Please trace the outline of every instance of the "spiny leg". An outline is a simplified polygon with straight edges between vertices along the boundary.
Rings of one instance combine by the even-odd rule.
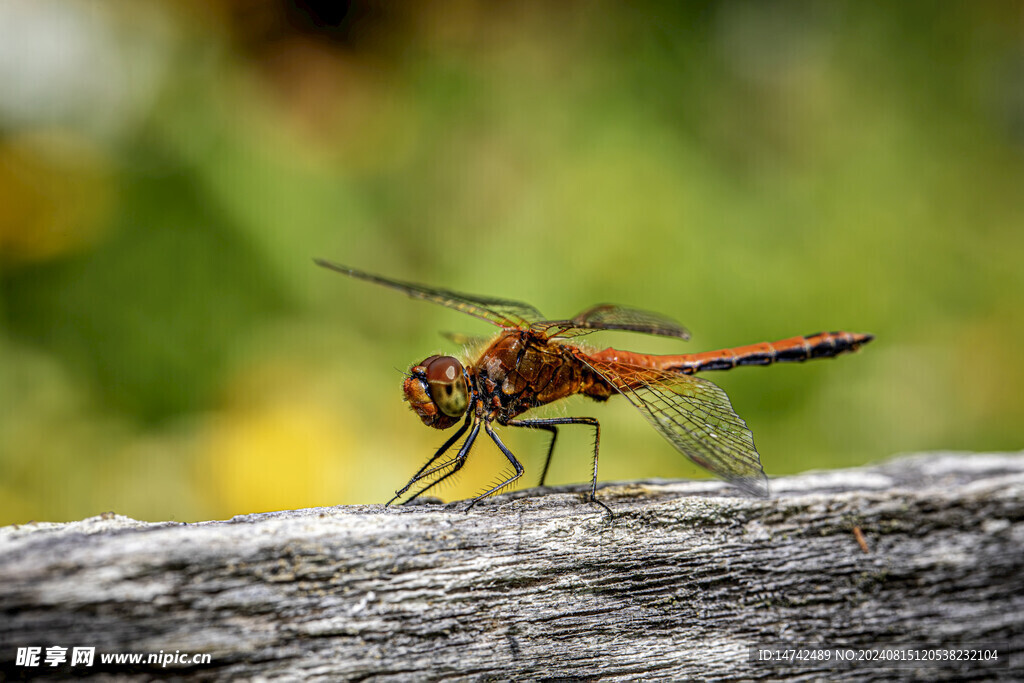
[[[413,476],[408,483],[400,488],[394,493],[394,497],[383,506],[386,507],[401,498],[416,482],[421,481],[438,470],[448,466],[446,464],[442,464],[435,467],[430,467],[454,445],[459,440],[469,427],[472,416],[467,416],[466,420],[450,439],[445,441],[437,451]]]
[[[417,472],[404,487],[394,493],[394,497],[385,504],[386,507],[390,505],[407,491],[412,486],[418,481],[434,472],[424,472],[453,445],[464,434],[470,423],[472,416],[467,414],[467,419],[451,438],[446,441],[439,449]]]
[[[523,475],[524,468],[492,429],[490,421],[486,421],[484,426],[488,435],[496,444],[512,465],[515,470],[515,474],[511,477],[474,498],[464,511],[467,512],[481,500],[486,497],[510,485]]]
[[[448,472],[405,502],[409,502],[428,489],[431,488],[453,474],[461,468],[468,454],[468,447],[464,444],[455,458],[437,465],[426,471],[422,471],[415,477],[414,481],[420,481],[438,472],[450,467],[454,464],[458,465],[454,469]],[[476,425],[473,432],[467,441],[472,442],[480,425]]]
[[[507,425],[540,429],[548,431],[552,434],[545,462],[538,485],[543,487],[545,482],[551,460],[557,439],[558,433],[557,427],[547,424],[545,420],[534,420],[516,421],[514,420],[506,423]]]
[[[469,425],[469,419],[467,419],[465,424],[457,431],[453,437],[446,441],[434,455],[413,477],[402,489],[395,493],[395,499],[408,491],[412,485],[418,481],[421,481],[431,475],[442,470],[455,462],[455,458],[444,463],[430,467],[431,464],[453,445],[466,430]]]
[[[555,425],[581,424],[593,426],[595,433],[592,485],[589,502],[596,503],[605,509],[612,516],[612,511],[608,506],[596,498],[596,489],[598,469],[598,459],[600,436],[600,424],[595,418],[585,417],[569,417],[567,418],[555,418],[520,420],[512,420],[505,423],[509,426],[556,430]],[[555,440],[553,436],[548,456],[548,460],[545,465],[544,475],[546,475],[548,462],[550,462]],[[542,483],[544,478],[542,474]]]
[[[407,504],[411,502],[427,491],[439,484],[459,471],[465,463],[468,453],[472,446],[477,436],[480,426],[480,421],[475,421],[472,430],[461,447],[455,458],[451,462],[454,464],[451,470],[445,473],[440,477],[419,490],[402,504]],[[430,475],[447,467],[450,463],[446,463],[433,468],[420,476],[420,480]]]

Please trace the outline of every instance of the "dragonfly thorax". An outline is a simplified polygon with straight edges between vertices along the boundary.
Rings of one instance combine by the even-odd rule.
[[[411,368],[410,373],[403,384],[404,394],[412,409],[426,425],[440,429],[446,429],[457,423],[467,410],[469,402],[469,393],[465,370],[461,363],[453,357],[434,355]]]

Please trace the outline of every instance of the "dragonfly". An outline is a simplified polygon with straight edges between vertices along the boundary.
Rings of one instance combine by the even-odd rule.
[[[474,356],[461,361],[453,356],[432,355],[411,367],[403,382],[404,399],[425,425],[444,431],[461,423],[457,430],[391,499],[388,506],[418,486],[406,504],[456,474],[463,466],[482,428],[512,466],[513,472],[471,500],[466,512],[485,498],[513,485],[525,472],[523,465],[499,437],[495,426],[546,430],[551,436],[539,486],[544,486],[560,426],[581,425],[594,429],[593,469],[588,501],[611,511],[597,496],[600,423],[592,417],[519,418],[525,412],[579,394],[601,402],[620,394],[639,411],[668,442],[691,461],[748,494],[767,498],[769,485],[749,428],[734,410],[726,393],[714,383],[694,375],[700,372],[828,358],[855,351],[872,340],[874,335],[840,331],[819,333],[695,354],[655,355],[612,349],[589,351],[573,339],[600,330],[628,331],[688,340],[690,332],[671,318],[644,310],[609,304],[592,306],[570,319],[549,320],[530,304],[506,299],[471,295],[383,277],[323,259],[313,259],[319,266],[468,314],[501,328]],[[461,441],[453,457],[443,457]]]

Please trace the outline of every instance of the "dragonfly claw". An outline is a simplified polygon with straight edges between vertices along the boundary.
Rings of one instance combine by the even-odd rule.
[[[594,504],[598,505],[604,509],[607,514],[607,518],[610,520],[614,518],[614,514],[610,507],[601,501],[597,499],[594,495],[590,495],[589,498],[588,503]]]

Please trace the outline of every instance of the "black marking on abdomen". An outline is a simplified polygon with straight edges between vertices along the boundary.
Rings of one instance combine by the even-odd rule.
[[[834,338],[829,337],[811,346],[810,351],[810,359],[835,356],[841,349],[837,348]]]
[[[802,362],[808,359],[809,357],[808,349],[803,346],[795,346],[790,348],[782,350],[776,352],[775,356],[775,360],[779,362]]]

